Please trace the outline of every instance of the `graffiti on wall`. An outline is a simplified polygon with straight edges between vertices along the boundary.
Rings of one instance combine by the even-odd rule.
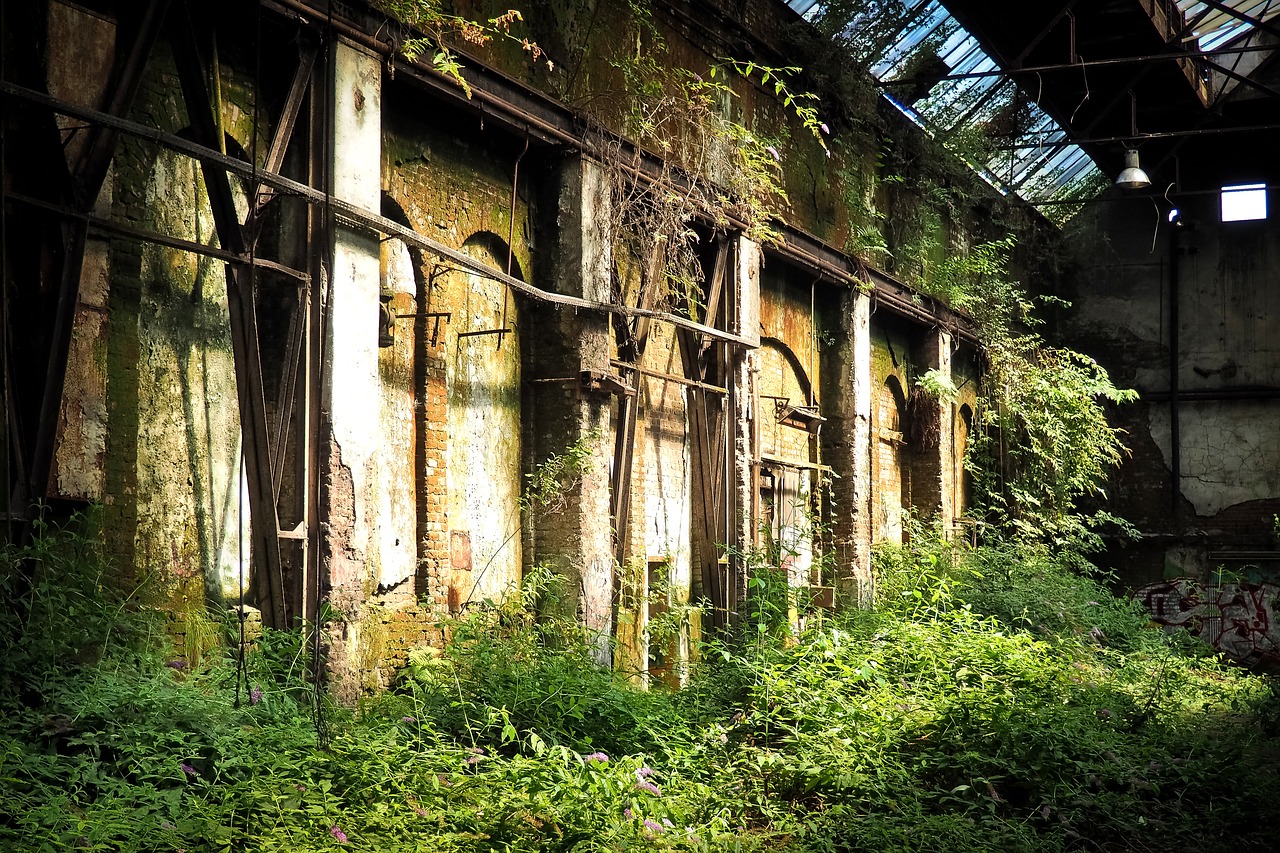
[[[1182,628],[1198,636],[1227,656],[1242,663],[1280,670],[1280,621],[1277,617],[1277,609],[1280,605],[1280,585],[1272,583],[1230,582],[1215,585],[1184,578],[1149,584],[1137,590],[1134,595],[1156,623],[1169,628]]]

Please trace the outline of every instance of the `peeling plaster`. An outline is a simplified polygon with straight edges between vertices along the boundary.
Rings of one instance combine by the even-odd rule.
[[[1267,498],[1280,493],[1280,420],[1277,416],[1276,404],[1263,401],[1233,401],[1229,403],[1182,403],[1180,413],[1182,493],[1200,516],[1214,516],[1227,507],[1247,501]],[[1150,409],[1150,430],[1167,467],[1171,466],[1169,412],[1167,405],[1157,405]]]

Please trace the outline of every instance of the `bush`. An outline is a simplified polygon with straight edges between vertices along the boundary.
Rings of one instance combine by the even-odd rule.
[[[291,851],[672,850],[919,851],[1137,849],[1262,851],[1274,848],[1265,816],[1280,793],[1273,761],[1275,701],[1267,681],[1224,665],[1200,647],[1168,639],[1096,582],[1072,574],[1043,550],[959,549],[917,530],[909,547],[881,550],[877,563],[880,602],[874,609],[840,615],[800,638],[708,647],[684,692],[640,691],[592,665],[587,639],[575,625],[535,614],[555,589],[548,575],[533,572],[523,593],[455,621],[445,650],[416,654],[398,690],[367,699],[354,714],[313,706],[300,635],[270,632],[251,650],[238,696],[236,659],[211,655],[191,670],[166,666],[159,632],[128,596],[99,581],[108,571],[85,536],[47,529],[31,548],[6,551],[4,634],[12,649],[0,705],[0,850]],[[43,657],[84,647],[85,640],[102,644],[89,659]],[[53,605],[59,596],[80,615],[70,623]]]

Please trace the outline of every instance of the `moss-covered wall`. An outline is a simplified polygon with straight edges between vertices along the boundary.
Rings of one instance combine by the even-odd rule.
[[[111,249],[106,348],[105,530],[110,547],[127,574],[154,580],[180,611],[200,607],[206,598],[229,604],[239,598],[242,580],[249,589],[249,516],[242,486],[239,423],[223,263],[154,244],[114,240]],[[217,241],[202,174],[193,160],[135,139],[124,139],[113,166],[114,217],[138,227],[207,245]],[[131,118],[175,134],[187,126],[169,44],[163,41],[156,47]],[[248,144],[253,135],[245,104],[252,100],[249,88],[234,67],[223,65],[223,119],[229,138]],[[246,210],[243,192],[235,197],[241,215]],[[266,115],[260,133],[270,133]]]
[[[618,348],[607,321],[533,303],[489,279],[463,273],[393,238],[381,242],[347,224],[351,252],[380,256],[382,301],[392,316],[358,399],[377,415],[349,420],[371,429],[330,446],[325,469],[328,519],[363,544],[331,555],[343,564],[328,577],[345,611],[343,655],[361,670],[360,687],[378,685],[411,644],[431,640],[441,615],[503,594],[531,563],[572,557],[561,553],[586,534],[545,535],[557,522],[522,530],[519,497],[526,475],[577,428],[603,448],[606,405],[577,387],[580,368],[605,369]],[[181,613],[238,599],[249,538],[224,272],[220,262],[148,243],[117,240],[99,247],[108,276],[90,276],[82,299],[110,319],[73,351],[79,382],[62,431],[68,496],[103,498],[112,550],[129,573],[157,578],[172,607]],[[485,118],[387,73],[374,54],[362,55],[360,92],[380,81],[380,97],[344,104],[380,126],[380,155],[364,165],[379,176],[383,215],[543,288],[634,301],[636,274],[624,257],[592,282],[583,273],[616,222],[594,223],[589,234],[565,236],[590,216],[547,188],[570,154],[486,125]],[[714,106],[774,144],[790,202],[778,209],[790,224],[870,260],[912,262],[921,278],[944,250],[980,238],[959,195],[921,190],[899,196],[898,170],[924,169],[925,154],[890,145],[896,119],[857,117],[849,101],[830,101],[829,155],[760,79],[731,76],[733,94]],[[549,50],[564,50],[553,70],[510,43],[487,48],[486,60],[570,104],[590,120],[627,132],[646,98],[670,93],[675,65],[702,74],[727,55],[775,60],[793,22],[777,3],[744,5],[745,30],[726,18],[695,19],[675,8],[655,7],[647,23],[628,22],[633,6],[609,0],[597,6],[556,2],[527,15]],[[807,538],[820,440],[778,421],[778,403],[817,406],[849,390],[824,375],[828,350],[842,346],[817,320],[852,298],[847,285],[820,280],[777,256],[765,264],[762,282],[734,272],[735,311],[751,318],[741,335],[763,341],[724,382],[738,383],[736,438],[735,476],[752,484],[742,506],[760,504],[756,453],[777,462],[773,500],[787,505],[775,535]],[[650,593],[660,592],[673,607],[692,596],[694,498],[686,387],[656,376],[636,380],[638,406],[629,542],[633,598],[618,601],[619,661],[638,672],[651,668]],[[901,537],[900,509],[912,503],[903,420],[929,330],[881,312],[871,321],[870,408],[851,417],[872,420],[880,540]],[[112,218],[206,245],[214,241],[213,220],[199,166],[157,145],[125,137],[114,165]],[[282,60],[257,75],[250,45],[229,18],[218,22],[221,117],[232,154],[262,157],[292,64]],[[188,124],[170,46],[160,41],[130,118],[176,134]],[[652,371],[684,373],[672,328],[654,323],[643,365]],[[340,319],[348,354],[372,354],[379,318],[362,316],[364,301],[338,302],[362,309]],[[296,224],[273,222],[266,240],[301,267]],[[695,166],[704,177],[721,178],[731,149],[720,139]],[[601,450],[595,477],[581,488],[599,507],[611,460]],[[676,127],[664,154],[681,163],[694,149]],[[808,551],[790,563],[798,584],[816,583]],[[662,664],[673,672],[688,655],[686,633]],[[916,215],[921,199],[946,206],[945,215]],[[575,250],[583,256],[579,272],[556,274]],[[277,349],[283,330],[267,322],[264,333]],[[93,400],[94,376],[103,377],[103,403]],[[350,400],[329,400],[331,421]],[[270,381],[281,368],[271,357],[263,365]],[[592,594],[607,605],[608,589],[598,582]],[[900,400],[880,395],[892,378]],[[359,444],[359,464],[343,458]],[[912,256],[917,238],[929,251]]]

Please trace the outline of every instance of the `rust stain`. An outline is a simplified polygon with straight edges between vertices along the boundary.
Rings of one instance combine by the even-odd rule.
[[[471,572],[472,568],[472,559],[471,540],[469,532],[455,530],[450,532],[450,553],[451,567],[456,570]]]

